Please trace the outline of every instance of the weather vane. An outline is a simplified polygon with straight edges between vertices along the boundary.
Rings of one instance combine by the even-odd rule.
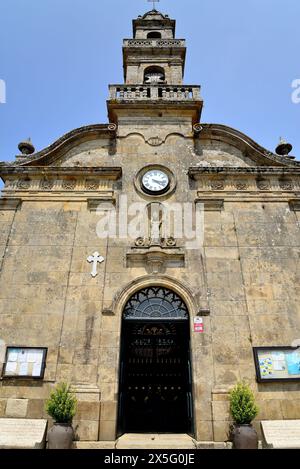
[[[159,0],[148,0],[148,2],[153,3],[153,10],[155,10],[155,3],[159,3],[161,1]]]

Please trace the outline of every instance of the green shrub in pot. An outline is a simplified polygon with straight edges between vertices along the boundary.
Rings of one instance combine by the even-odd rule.
[[[76,413],[77,405],[77,400],[74,394],[70,390],[70,386],[65,383],[61,383],[56,386],[56,388],[51,392],[50,397],[46,403],[46,410],[49,416],[54,420],[54,424],[48,433],[48,449],[71,449],[74,436],[72,425],[73,419]]]
[[[234,423],[235,423],[233,433],[233,447],[237,449],[257,449],[258,445],[258,440],[257,433],[251,424],[257,415],[259,411],[258,405],[256,403],[254,393],[246,382],[242,381],[237,383],[231,391],[229,396],[230,400],[230,410]]]

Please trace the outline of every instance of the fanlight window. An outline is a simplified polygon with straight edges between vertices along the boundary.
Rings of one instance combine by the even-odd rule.
[[[149,67],[145,70],[144,77],[144,82],[145,84],[158,83],[164,83],[165,81],[165,73],[163,68],[159,67]]]
[[[133,320],[142,319],[150,320],[163,319],[176,319],[187,320],[189,316],[187,308],[182,299],[174,292],[168,289],[160,287],[150,287],[139,291],[133,295],[127,303],[124,310],[124,318]]]
[[[151,32],[147,34],[147,38],[161,38],[162,36],[160,32],[154,31],[152,32]]]

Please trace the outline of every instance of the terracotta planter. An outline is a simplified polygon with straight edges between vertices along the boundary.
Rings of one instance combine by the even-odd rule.
[[[49,430],[48,435],[48,449],[71,449],[74,437],[74,432],[71,424],[54,423],[53,427]]]
[[[236,424],[233,430],[233,449],[258,449],[258,436],[256,431],[252,425],[250,424],[238,425]]]

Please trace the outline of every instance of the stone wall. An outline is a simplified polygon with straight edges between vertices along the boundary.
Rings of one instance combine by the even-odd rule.
[[[100,239],[95,232],[100,215],[89,208],[87,187],[79,179],[73,187],[56,186],[41,193],[39,184],[28,182],[27,186],[7,184],[5,196],[19,197],[22,201],[18,209],[0,210],[0,337],[8,345],[48,347],[46,374],[43,383],[0,380],[0,416],[40,418],[45,416],[44,403],[54,383],[65,380],[71,383],[80,401],[75,423],[78,440],[113,440],[116,435],[119,354],[122,308],[133,290],[157,283],[176,290],[187,303],[192,318],[203,308],[211,312],[204,319],[204,334],[192,334],[192,353],[196,438],[200,441],[223,441],[227,439],[229,424],[228,391],[237,379],[246,378],[256,393],[261,409],[258,419],[300,418],[300,397],[298,384],[256,384],[252,346],[288,345],[300,335],[299,279],[300,213],[292,209],[289,200],[297,196],[298,175],[291,175],[294,184],[280,185],[278,175],[273,176],[267,189],[261,191],[257,185],[255,174],[245,173],[247,184],[241,184],[241,174],[225,176],[223,185],[212,183],[216,175],[203,175],[194,181],[188,175],[189,168],[213,160],[216,150],[218,158],[246,170],[250,165],[255,166],[234,144],[213,144],[210,155],[208,141],[202,147],[192,139],[185,117],[179,135],[173,135],[175,123],[168,124],[166,115],[161,126],[156,124],[145,132],[146,125],[142,123],[131,128],[142,135],[127,135],[129,124],[121,127],[113,156],[107,142],[87,142],[72,150],[54,164],[58,167],[101,165],[121,165],[123,170],[122,180],[108,186],[118,204],[119,196],[127,194],[129,203],[150,199],[140,196],[133,183],[140,169],[150,164],[164,165],[172,171],[176,180],[176,189],[167,200],[171,202],[194,202],[202,197],[224,202],[217,209],[205,211],[205,228],[204,247],[198,251],[186,251],[184,266],[167,266],[157,275],[150,272],[146,264],[127,267],[126,256],[133,243],[130,239]],[[91,267],[85,259],[97,250],[106,260],[98,268],[98,277],[90,277]],[[146,143],[152,134],[162,139],[157,146]]]

